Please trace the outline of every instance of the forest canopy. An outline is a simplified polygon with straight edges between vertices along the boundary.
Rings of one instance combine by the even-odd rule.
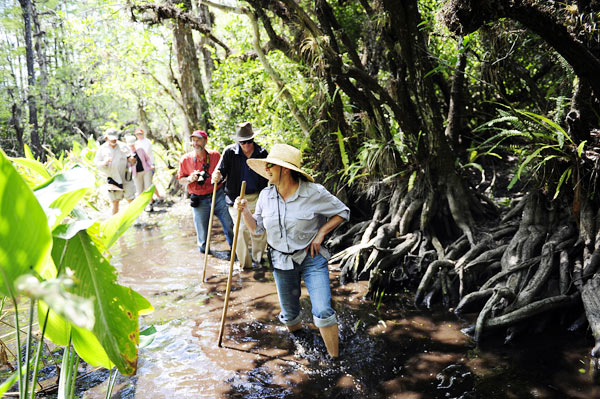
[[[528,320],[552,319],[553,309],[567,312],[560,322],[569,325],[583,316],[599,341],[598,296],[600,249],[600,222],[597,190],[600,74],[600,2],[593,0],[566,1],[508,0],[363,0],[131,1],[63,1],[1,0],[0,84],[0,145],[9,156],[22,156],[26,143],[41,160],[56,157],[114,127],[123,135],[141,127],[160,148],[165,172],[172,175],[192,130],[205,129],[215,150],[231,142],[235,124],[247,120],[260,130],[257,140],[268,148],[281,140],[303,149],[305,165],[352,208],[353,221],[339,229],[330,242],[342,267],[342,281],[368,279],[370,297],[413,290],[417,306],[441,302],[458,313],[475,312],[477,316],[471,332],[477,341],[488,332],[501,330],[510,338],[528,329]]]

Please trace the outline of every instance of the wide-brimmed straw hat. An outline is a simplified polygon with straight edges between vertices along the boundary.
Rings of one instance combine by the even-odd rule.
[[[232,139],[238,142],[241,141],[245,141],[253,139],[256,134],[253,130],[250,122],[244,122],[236,125],[236,134],[231,136]]]
[[[250,168],[260,175],[268,179],[265,168],[266,163],[272,163],[298,172],[305,176],[309,181],[314,182],[314,179],[307,173],[301,169],[301,151],[294,147],[286,144],[279,143],[274,145],[266,158],[261,159],[255,158],[251,158],[247,160],[247,163]]]
[[[131,135],[127,135],[126,137],[125,135],[125,140],[128,145],[135,144],[137,140],[136,137],[135,137]]]

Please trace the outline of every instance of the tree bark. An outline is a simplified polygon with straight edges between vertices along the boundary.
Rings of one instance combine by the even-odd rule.
[[[445,133],[456,151],[460,141],[460,137],[459,135],[462,127],[461,122],[463,108],[465,73],[467,54],[463,45],[463,41],[462,37],[458,37],[458,59],[455,68],[449,102],[449,106],[447,122]]]
[[[46,54],[45,36],[46,34],[42,29],[39,20],[37,10],[32,2],[32,20],[34,29],[35,43],[35,53],[38,65],[39,65],[39,81],[38,90],[42,103],[42,119],[41,146],[46,143],[47,139],[49,120],[49,110],[51,103],[49,98],[47,89],[49,72],[48,67],[48,60]]]
[[[35,95],[36,84],[35,81],[34,52],[32,38],[31,14],[33,5],[30,0],[18,0],[21,6],[24,25],[24,33],[26,52],[26,59],[28,80],[27,99],[29,111],[29,123],[31,128],[30,132],[31,138],[31,143],[34,154],[41,159],[45,159],[39,136],[38,129],[37,106]]]
[[[201,54],[204,68],[204,75],[206,79],[206,84],[208,85],[212,78],[212,73],[214,69],[214,63],[211,51],[206,47],[212,47],[215,52],[216,50],[214,43],[202,34],[199,41],[199,53]],[[214,16],[210,12],[209,7],[201,3],[198,8],[199,14],[199,18],[202,24],[203,24],[212,30],[214,20]]]
[[[184,22],[178,19],[173,22],[173,29],[174,43],[180,76],[180,88],[186,114],[189,124],[191,130],[200,129],[207,131],[211,129],[210,114],[200,70],[191,28]],[[183,5],[185,10],[192,10],[191,0],[184,0]],[[188,131],[186,135],[192,133]]]

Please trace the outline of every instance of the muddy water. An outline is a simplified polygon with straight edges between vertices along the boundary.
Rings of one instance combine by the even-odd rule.
[[[279,307],[271,273],[267,271],[234,271],[222,347],[217,347],[229,262],[209,256],[206,283],[201,283],[202,261],[194,244],[195,237],[189,209],[182,204],[153,214],[144,225],[132,229],[120,240],[114,253],[113,262],[119,270],[121,283],[132,287],[148,298],[155,308],[154,313],[140,317],[142,326],[154,325],[158,331],[153,342],[140,350],[137,376],[118,378],[113,398],[444,398],[599,398],[600,390],[594,379],[593,367],[589,355],[593,342],[587,333],[548,332],[528,339],[521,338],[517,344],[505,345],[498,338],[490,337],[479,350],[459,330],[468,325],[445,311],[418,311],[411,306],[408,299],[399,297],[396,303],[378,306],[361,298],[367,288],[365,282],[340,286],[337,279],[338,271],[332,266],[334,304],[340,319],[341,359],[334,363],[325,356],[325,348],[311,320],[307,295],[303,292],[303,319],[306,327],[298,334],[291,337],[277,321]],[[85,398],[104,398],[106,374],[101,373],[86,383]],[[227,246],[218,233],[211,247],[223,251]]]

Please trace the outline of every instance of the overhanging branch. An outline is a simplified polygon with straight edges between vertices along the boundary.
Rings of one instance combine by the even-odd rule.
[[[206,36],[212,41],[223,48],[228,56],[231,54],[231,49],[221,40],[214,36],[212,29],[205,24],[198,18],[173,6],[166,4],[158,4],[146,3],[148,4],[131,5],[132,17],[134,21],[146,23],[152,25],[161,24],[166,20],[177,20],[184,23],[192,29],[197,31]],[[133,12],[136,11],[144,15],[140,17]]]

